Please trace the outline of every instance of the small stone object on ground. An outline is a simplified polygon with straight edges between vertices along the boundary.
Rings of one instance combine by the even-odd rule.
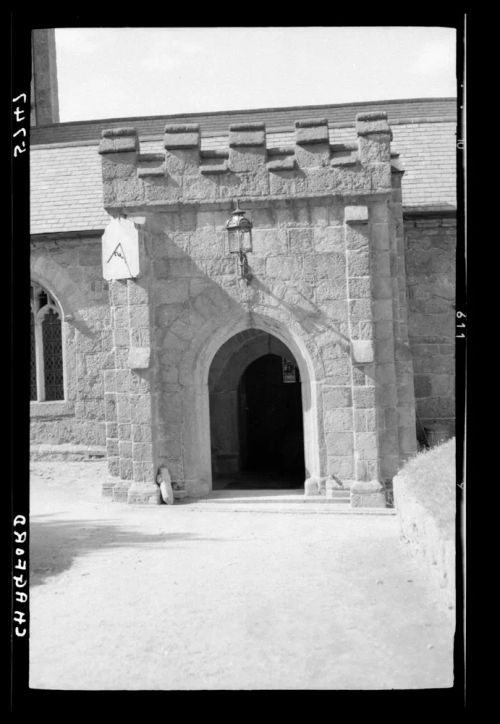
[[[164,466],[160,466],[159,471],[157,475],[157,484],[159,485],[162,499],[164,503],[169,505],[173,504],[174,500],[174,495],[172,487],[171,477],[168,469]]]

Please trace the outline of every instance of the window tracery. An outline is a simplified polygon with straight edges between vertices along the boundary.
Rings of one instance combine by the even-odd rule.
[[[61,315],[58,304],[54,297],[39,284],[32,282],[30,291],[31,313],[30,386],[30,401],[43,401],[64,400],[63,346],[62,341],[62,328]]]

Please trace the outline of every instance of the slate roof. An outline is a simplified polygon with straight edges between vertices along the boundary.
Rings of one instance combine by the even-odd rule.
[[[269,146],[293,144],[293,121],[306,118],[328,117],[331,143],[355,142],[354,120],[357,113],[372,110],[386,110],[394,135],[392,150],[400,154],[400,161],[405,171],[403,179],[403,203],[406,208],[427,207],[456,207],[456,99],[417,99],[368,103],[253,110],[205,114],[188,114],[147,118],[106,119],[97,121],[58,124],[31,129],[30,147],[31,163],[31,234],[97,230],[105,227],[110,219],[102,207],[101,157],[96,150],[102,129],[123,126],[133,126],[137,128],[141,141],[141,152],[162,151],[162,136],[165,123],[195,122],[200,124],[203,149],[226,147],[229,123],[256,121],[265,121]]]

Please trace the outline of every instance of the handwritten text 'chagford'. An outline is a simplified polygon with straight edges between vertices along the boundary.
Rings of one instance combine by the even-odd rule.
[[[14,615],[13,619],[15,624],[15,635],[19,637],[23,637],[27,634],[26,621],[26,605],[28,601],[28,593],[23,590],[27,585],[27,575],[22,571],[26,571],[26,547],[17,547],[17,544],[24,544],[27,540],[27,534],[26,530],[15,530],[19,526],[26,526],[26,518],[22,515],[17,515],[13,521],[14,531],[14,542],[16,546],[14,551],[15,555],[14,572],[21,571],[21,574],[13,576],[15,599]],[[17,604],[23,604],[21,607]]]

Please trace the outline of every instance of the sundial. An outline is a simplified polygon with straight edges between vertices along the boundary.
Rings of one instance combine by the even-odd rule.
[[[132,219],[118,218],[111,221],[106,228],[102,238],[102,253],[103,277],[107,280],[134,278],[139,275],[139,232]]]

